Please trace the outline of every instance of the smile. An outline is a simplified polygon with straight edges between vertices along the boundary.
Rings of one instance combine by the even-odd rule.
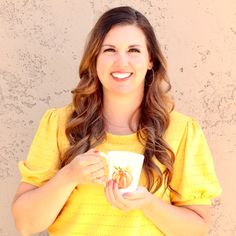
[[[130,77],[132,73],[128,72],[123,73],[115,72],[110,74],[114,77],[114,78],[122,80],[122,79],[126,79]]]

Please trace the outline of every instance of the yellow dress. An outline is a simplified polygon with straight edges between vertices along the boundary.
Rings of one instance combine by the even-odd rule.
[[[170,115],[170,124],[166,132],[164,137],[176,155],[176,160],[174,166],[174,171],[171,186],[181,194],[181,198],[167,190],[163,195],[164,190],[163,185],[155,194],[164,201],[176,205],[211,204],[211,199],[221,194],[221,188],[216,177],[212,158],[204,135],[198,123],[193,119],[177,112],[173,111]],[[64,207],[55,221],[48,230],[50,236],[109,236],[113,235],[132,236],[159,236],[164,235],[159,229],[138,210],[127,212],[112,208],[105,198],[103,186],[94,184],[78,185],[73,191],[67,201]],[[65,134],[65,127],[66,121],[72,110],[72,106],[69,105],[64,107],[56,109],[49,109],[43,116],[29,151],[27,160],[19,162],[19,168],[22,177],[21,181],[27,183],[37,186],[41,186],[56,174],[60,167],[60,159],[67,148],[69,144]],[[106,153],[111,150],[125,150],[139,153],[143,153],[143,147],[137,140],[136,134],[124,135],[124,136],[107,133],[106,140],[96,148]],[[143,182],[143,178],[140,179],[140,186]]]

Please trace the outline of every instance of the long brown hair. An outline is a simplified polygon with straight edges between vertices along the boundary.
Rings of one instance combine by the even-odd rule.
[[[98,78],[96,68],[96,61],[104,39],[106,35],[113,26],[130,24],[135,25],[141,29],[146,37],[147,47],[153,66],[152,70],[148,70],[145,79],[145,86],[143,100],[140,107],[141,114],[138,125],[137,135],[138,139],[145,147],[144,171],[147,181],[147,189],[152,192],[156,192],[160,187],[164,181],[166,187],[171,189],[170,182],[172,178],[174,158],[174,154],[166,142],[164,141],[163,136],[169,124],[169,113],[174,107],[173,103],[168,95],[168,93],[171,88],[166,71],[166,62],[159,46],[153,29],[146,17],[131,7],[124,6],[111,9],[103,14],[98,20],[90,34],[85,49],[80,65],[79,72],[80,80],[76,88],[72,91],[73,95],[73,112],[69,118],[66,130],[66,134],[70,144],[62,159],[62,166],[66,165],[77,155],[85,152],[101,143],[106,138],[105,124],[103,114],[103,97],[102,86]],[[165,171],[162,173],[160,169],[153,158],[165,166]]]

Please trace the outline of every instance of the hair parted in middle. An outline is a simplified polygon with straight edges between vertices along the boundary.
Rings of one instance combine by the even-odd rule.
[[[164,182],[166,188],[173,190],[170,185],[173,173],[173,167],[175,156],[172,150],[162,137],[169,125],[169,115],[174,107],[174,103],[169,94],[171,86],[167,76],[167,68],[166,61],[161,51],[153,29],[146,17],[138,11],[128,6],[124,6],[111,9],[106,12],[98,19],[89,36],[80,65],[79,72],[80,80],[76,88],[72,91],[73,95],[73,112],[68,121],[66,132],[70,145],[62,158],[62,166],[66,165],[79,154],[83,153],[103,142],[106,136],[105,125],[103,114],[103,93],[102,86],[97,75],[96,66],[96,61],[105,37],[112,27],[119,25],[134,25],[141,29],[145,36],[149,55],[153,65],[152,69],[147,71],[145,78],[145,84],[143,100],[139,108],[140,116],[138,123],[138,129],[133,131],[137,133],[138,140],[144,145],[144,156],[145,156],[143,168],[147,181],[147,189],[152,192],[156,192]],[[166,167],[163,173],[154,160],[156,160]]]

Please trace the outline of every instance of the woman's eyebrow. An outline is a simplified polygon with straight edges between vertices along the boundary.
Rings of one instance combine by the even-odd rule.
[[[115,49],[115,46],[110,44],[103,44],[102,47],[114,47]]]
[[[142,45],[136,44],[132,44],[134,45],[130,45],[129,48],[136,47],[144,47]]]
[[[128,46],[129,48],[138,47],[142,47],[142,45],[138,44],[133,44]],[[102,47],[111,47],[115,48],[117,46],[110,44],[103,44]]]

